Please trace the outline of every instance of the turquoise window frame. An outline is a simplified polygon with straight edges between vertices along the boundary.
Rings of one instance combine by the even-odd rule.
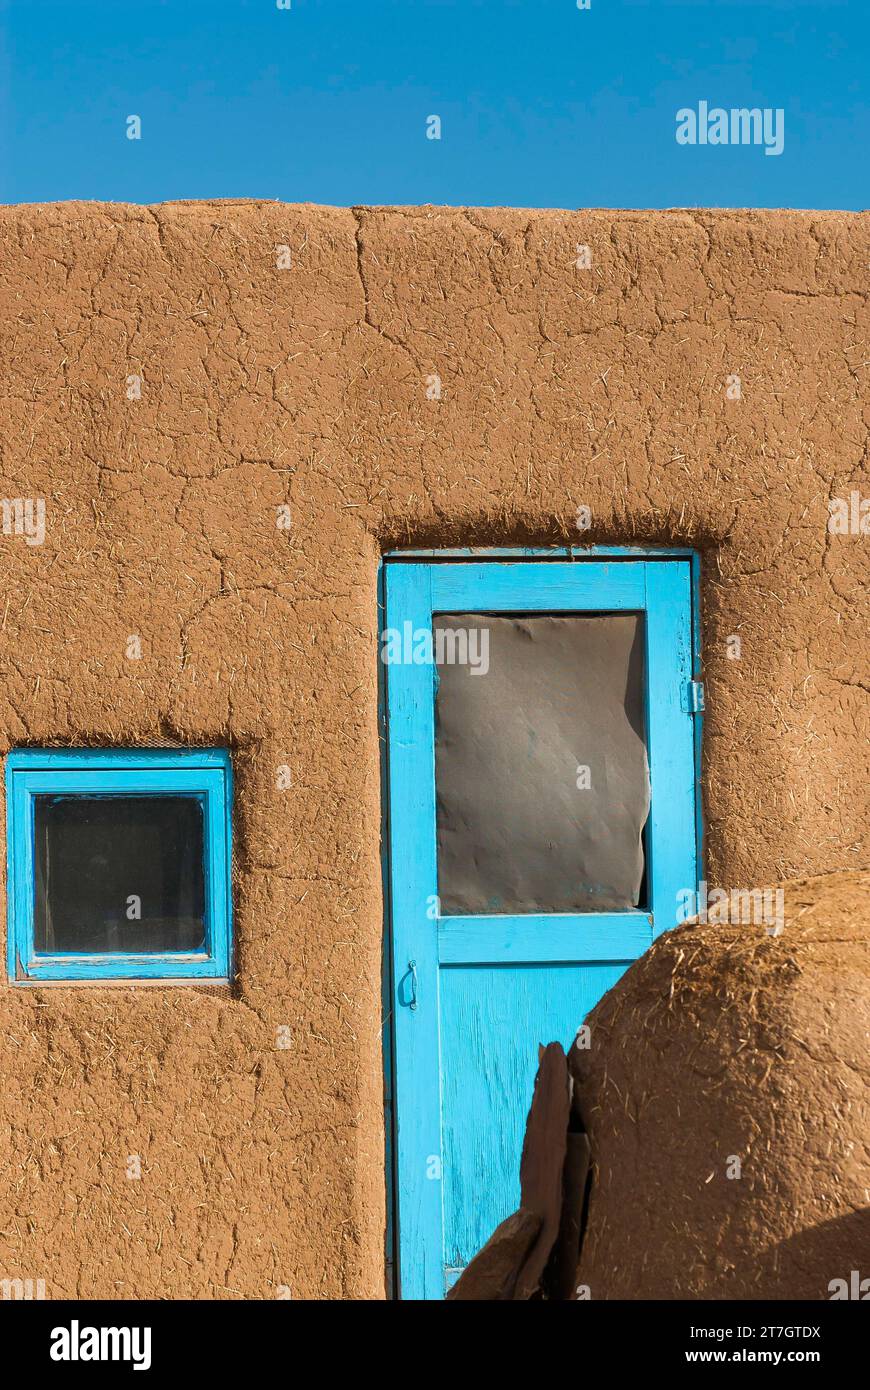
[[[23,984],[82,981],[190,981],[230,979],[232,938],[231,847],[232,767],[229,753],[222,749],[101,750],[17,749],[7,754],[5,775],[7,843],[7,972],[10,983]],[[37,795],[90,796],[181,795],[201,799],[204,815],[205,948],[203,952],[104,953],[36,952],[34,942],[34,799]]]
[[[699,556],[689,548],[602,547],[586,549],[468,549],[392,552],[384,557],[380,627],[401,631],[404,622],[430,630],[434,614],[531,612],[642,612],[646,647],[646,704],[652,802],[644,838],[648,870],[648,906],[619,913],[549,914],[428,917],[428,904],[437,898],[434,753],[434,665],[386,665],[383,672],[390,997],[390,1090],[393,1127],[392,1230],[401,1298],[443,1297],[441,1181],[427,1180],[427,1164],[441,1152],[441,1103],[438,977],[442,966],[573,961],[631,963],[664,931],[678,924],[678,891],[697,888],[703,846],[699,778],[702,704],[693,704],[693,685],[700,681]]]

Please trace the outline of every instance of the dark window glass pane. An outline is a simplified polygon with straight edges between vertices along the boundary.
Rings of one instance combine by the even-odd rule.
[[[644,879],[643,829],[649,812],[649,783],[644,722],[644,655],[642,614],[502,616],[462,614],[434,618],[439,684],[436,699],[436,771],[439,898],[442,915],[623,910],[640,905]]]
[[[204,949],[205,931],[203,803],[193,796],[80,796],[36,796],[35,801],[35,948],[37,952],[135,952],[198,951]]]

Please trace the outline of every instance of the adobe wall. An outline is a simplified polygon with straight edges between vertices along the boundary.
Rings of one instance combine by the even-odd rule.
[[[696,543],[704,553],[706,875],[712,884],[755,885],[867,863],[867,537],[827,532],[829,497],[869,496],[866,388],[870,218],[846,213],[340,210],[272,203],[221,202],[139,207],[83,203],[2,210],[2,497],[46,499],[45,543],[0,533],[0,749],[44,742],[134,744],[161,737],[234,748],[237,984],[231,991],[167,987],[0,988],[0,1274],[46,1279],[48,1296],[171,1297],[379,1296],[383,1293],[384,1181],[380,1031],[381,893],[375,584],[379,552],[389,547],[566,542]],[[591,507],[592,530],[577,534],[577,507]],[[142,1179],[126,1177],[129,1154],[141,1155]],[[125,655],[132,634],[141,636],[141,660]],[[292,1048],[276,1048],[278,1028],[291,1028]],[[291,268],[278,269],[276,247],[289,246]],[[741,637],[741,659],[726,656],[730,635]],[[128,399],[129,377],[141,376],[141,399]],[[290,505],[291,529],[275,524],[282,503]],[[275,785],[285,763],[293,785]]]

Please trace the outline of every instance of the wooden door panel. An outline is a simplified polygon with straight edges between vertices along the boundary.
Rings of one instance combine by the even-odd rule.
[[[680,890],[696,888],[696,737],[691,563],[688,558],[631,560],[401,561],[385,565],[382,652],[385,661],[388,870],[394,1181],[399,1287],[405,1298],[441,1298],[451,1279],[516,1205],[522,1133],[536,1069],[538,1043],[559,1040],[568,1046],[589,1010],[658,933],[677,923]],[[641,907],[624,911],[440,916],[436,852],[435,711],[437,676],[432,656],[424,656],[435,615],[643,613],[646,727],[651,801],[644,837],[646,870]]]

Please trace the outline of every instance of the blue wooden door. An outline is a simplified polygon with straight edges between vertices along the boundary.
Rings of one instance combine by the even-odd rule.
[[[568,1048],[589,1010],[661,931],[676,924],[681,893],[696,887],[695,732],[693,725],[692,573],[690,559],[518,560],[388,560],[385,564],[382,646],[386,688],[390,954],[394,1103],[394,1173],[399,1292],[403,1298],[440,1298],[499,1223],[517,1207],[522,1136],[537,1064],[537,1044],[557,1040]],[[642,616],[649,813],[644,832],[645,882],[642,905],[618,911],[441,913],[437,862],[435,716],[438,668],[426,639],[440,615],[530,615],[638,614]]]

